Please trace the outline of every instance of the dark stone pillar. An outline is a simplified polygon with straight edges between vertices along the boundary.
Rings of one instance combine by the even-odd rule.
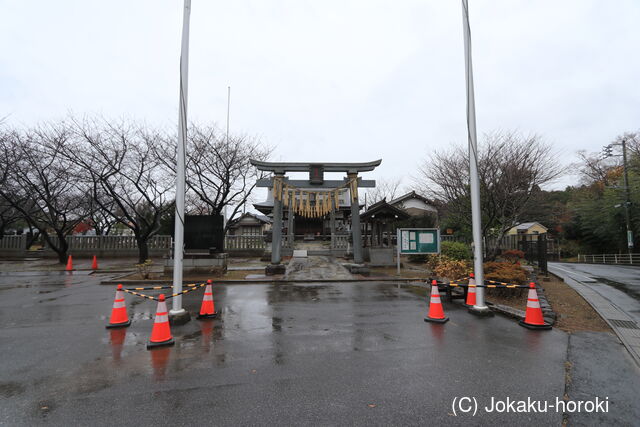
[[[273,194],[274,201],[272,235],[272,242],[271,265],[267,266],[265,272],[266,275],[282,274],[285,272],[285,266],[281,264],[282,228],[283,221],[282,220],[282,195],[280,191],[280,194]],[[283,177],[284,174],[277,174],[277,176]]]
[[[351,223],[352,233],[354,262],[358,264],[363,262],[362,240],[359,213],[359,207],[358,194],[356,190],[355,194],[351,194]],[[347,175],[351,179],[357,179],[357,174],[351,173]]]

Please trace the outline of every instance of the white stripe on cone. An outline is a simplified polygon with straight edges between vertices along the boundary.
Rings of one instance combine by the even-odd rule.
[[[158,305],[156,313],[163,313],[167,312],[166,300],[161,302],[159,302]]]
[[[536,309],[541,307],[539,303],[539,301],[528,301],[527,306],[529,308],[536,308]]]

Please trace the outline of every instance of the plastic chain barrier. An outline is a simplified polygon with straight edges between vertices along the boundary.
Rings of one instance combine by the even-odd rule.
[[[485,285],[476,284],[475,287],[486,288],[530,288],[530,286],[529,285],[525,285],[503,284],[483,284]],[[444,284],[453,287],[467,287],[470,285],[466,284],[463,284],[451,282],[452,283]],[[486,282],[490,282],[492,281],[488,281]]]
[[[511,288],[514,287],[529,287],[528,285],[524,286],[525,285],[514,285],[504,282],[497,281],[491,280],[485,280],[485,283],[490,283],[491,285],[476,285],[476,287],[496,287],[492,285],[504,285]],[[450,286],[468,286],[463,284],[458,283],[461,282],[465,280],[467,280],[471,277],[462,277],[464,278],[457,279],[449,283]],[[445,284],[443,283],[438,283],[441,284]]]
[[[151,299],[149,300],[159,301],[158,297],[143,294],[133,291],[136,290],[148,290],[167,289],[172,287],[170,286],[165,286],[163,287],[155,287],[139,288],[123,289],[124,292],[144,298]],[[200,288],[204,287],[207,283],[203,283],[199,284],[192,284],[184,285],[190,288],[177,293],[172,294],[165,297],[165,300],[187,293]]]
[[[173,287],[171,286],[156,286],[152,287],[145,287],[129,288],[124,290],[130,290],[134,291],[141,290],[155,290],[166,289],[170,289]],[[201,285],[199,284],[186,284],[183,286],[188,287],[193,287]]]

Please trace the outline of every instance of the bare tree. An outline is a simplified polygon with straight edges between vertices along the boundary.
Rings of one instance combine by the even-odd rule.
[[[15,198],[12,196],[8,199],[2,196],[2,194],[9,194],[14,190],[9,181],[9,173],[11,169],[11,165],[7,161],[7,151],[0,158],[0,240],[4,237],[5,232],[7,228],[15,223],[22,218],[22,214],[10,203],[10,199]],[[4,129],[0,129],[0,140],[4,141],[8,141],[10,137],[9,132]]]
[[[621,161],[614,157],[609,157],[605,158],[601,153],[589,153],[584,150],[580,150],[577,154],[580,160],[574,166],[579,172],[582,182],[587,185],[591,185],[595,183],[601,183],[602,189],[606,186],[611,185],[611,171],[616,167],[621,165]]]
[[[366,191],[367,199],[367,204],[370,205],[378,202],[384,199],[390,201],[400,196],[401,191],[402,179],[400,178],[391,178],[387,179],[383,179],[377,180],[375,188],[370,189]]]
[[[191,211],[202,214],[221,215],[225,207],[230,207],[232,211],[227,213],[229,221],[233,219],[251,199],[251,195],[257,180],[265,176],[265,172],[259,171],[250,164],[250,159],[267,160],[273,150],[250,137],[233,135],[228,138],[213,126],[191,124],[188,134],[188,144],[186,152],[186,170],[187,200]],[[170,137],[160,148],[159,158],[163,160],[165,166],[175,174],[175,137]]]
[[[91,197],[88,198],[87,205],[88,218],[97,235],[101,235],[104,236],[109,235],[114,225],[118,223],[117,219],[110,213],[116,211],[116,202],[107,194],[91,179],[87,182],[91,184]]]
[[[498,246],[508,230],[519,222],[526,219],[526,213],[533,196],[545,185],[551,182],[563,173],[563,169],[559,164],[551,146],[545,143],[536,135],[525,136],[514,132],[495,132],[484,136],[484,141],[479,149],[478,158],[481,191],[482,229],[484,237],[494,237]],[[470,229],[471,219],[468,152],[465,148],[458,146],[446,152],[436,152],[427,159],[420,169],[419,181],[432,196],[445,202],[447,215]]]
[[[73,121],[76,138],[75,146],[67,152],[68,157],[84,170],[84,179],[91,184],[93,203],[96,208],[132,231],[136,239],[139,251],[139,263],[143,262],[149,258],[148,241],[160,230],[160,217],[171,208],[173,199],[173,180],[156,154],[155,146],[164,142],[159,133],[129,121],[111,122],[101,119],[95,120]]]
[[[56,252],[60,263],[66,262],[68,247],[67,237],[78,223],[86,218],[86,206],[87,188],[75,178],[74,167],[62,154],[71,137],[68,127],[61,123],[53,125],[46,125],[22,131],[14,131],[5,135],[0,142],[1,157],[0,161],[4,186],[0,186],[0,196],[21,214],[30,226],[37,229],[50,247]]]

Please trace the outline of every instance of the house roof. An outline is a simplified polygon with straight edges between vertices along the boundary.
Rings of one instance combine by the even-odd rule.
[[[515,228],[518,230],[527,230],[535,225],[538,225],[542,227],[546,230],[548,230],[548,228],[541,224],[537,222],[525,222],[527,223],[522,223],[515,226],[514,228]]]
[[[271,224],[272,220],[266,216],[265,215],[257,214],[246,212],[239,217],[234,219],[230,221],[230,225],[234,225],[241,221],[244,218],[250,217],[254,218],[263,223],[267,224]]]
[[[366,220],[378,218],[387,218],[401,220],[410,218],[410,214],[403,210],[388,203],[384,199],[372,205],[363,213],[359,216],[362,220]]]
[[[416,191],[414,190],[404,195],[392,200],[388,202],[388,204],[393,205],[397,204],[409,199],[417,199],[422,201],[427,204],[431,204],[431,203],[427,198],[416,193]]]

